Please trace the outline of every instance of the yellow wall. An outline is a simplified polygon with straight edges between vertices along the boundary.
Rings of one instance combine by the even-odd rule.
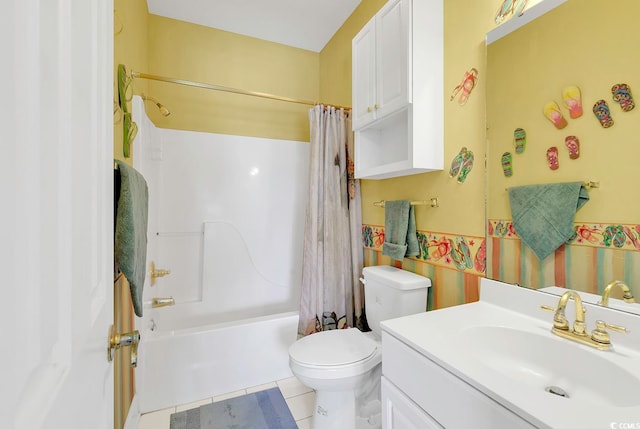
[[[373,201],[400,199],[424,200],[436,196],[440,197],[440,208],[434,209],[419,206],[416,211],[417,229],[484,236],[484,188],[485,114],[484,77],[485,51],[484,36],[491,27],[495,10],[491,2],[470,2],[463,0],[446,0],[444,4],[445,17],[444,52],[445,92],[440,100],[434,100],[435,104],[440,103],[445,112],[445,161],[446,171],[376,181],[362,180],[363,224],[384,225],[384,210],[373,206]],[[364,0],[321,52],[320,58],[321,80],[321,98],[333,103],[349,105],[351,100],[351,40],[364,24],[386,3],[382,0]],[[449,163],[463,145],[472,150],[475,156],[475,166],[463,185],[448,176]],[[455,101],[448,101],[454,87],[459,84],[465,72],[473,67],[479,69],[479,81],[466,105],[461,106]]]
[[[149,39],[148,66],[142,72],[229,87],[313,101],[319,100],[319,57],[318,53],[149,14],[148,35]],[[309,141],[309,125],[307,113],[309,106],[158,82],[149,81],[148,95],[156,98],[173,112],[169,117],[163,117],[147,102],[146,111],[158,127],[301,141]]]
[[[576,213],[576,222],[607,222],[634,223],[639,220],[640,200],[631,196],[637,193],[634,180],[629,180],[636,168],[640,130],[640,108],[625,113],[611,97],[612,84],[623,83],[630,85],[633,96],[640,97],[640,80],[637,72],[640,68],[640,57],[631,53],[638,49],[635,29],[620,22],[619,15],[612,13],[608,4],[597,0],[568,1],[530,24],[488,46],[491,81],[487,110],[489,148],[488,161],[489,184],[488,195],[488,218],[493,219],[511,219],[506,187],[541,183],[598,180],[602,188],[590,190],[591,200]],[[517,126],[527,130],[527,145],[523,154],[513,154],[513,175],[508,178],[503,175],[500,158],[504,151],[513,151],[513,131]],[[562,89],[569,85],[577,85],[582,92],[583,116],[572,120],[562,102]],[[569,124],[559,131],[542,114],[543,106],[550,101],[556,101]],[[593,105],[599,99],[606,100],[615,123],[611,128],[602,128],[592,111]],[[575,134],[580,140],[581,147],[579,159],[570,160],[564,138]],[[635,0],[618,0],[618,7],[630,16],[640,16],[640,3]],[[546,159],[546,149],[555,145],[559,152],[559,168],[554,171],[549,169]],[[579,20],[580,25],[570,30],[560,30],[573,20]]]
[[[487,101],[488,145],[488,215],[490,226],[487,276],[533,288],[555,285],[597,294],[612,280],[618,279],[628,283],[636,297],[640,292],[636,274],[640,269],[640,202],[636,197],[634,174],[640,149],[638,144],[640,108],[625,113],[612,98],[611,87],[618,83],[627,83],[637,98],[640,81],[636,72],[640,67],[640,59],[631,53],[636,49],[637,36],[634,28],[620,21],[620,15],[611,12],[610,4],[593,0],[572,0],[488,47],[488,72],[490,76]],[[589,190],[590,201],[576,212],[574,226],[579,233],[542,261],[522,243],[513,227],[506,188],[522,185],[571,181],[599,181],[601,187]],[[581,89],[583,116],[572,120],[562,102],[562,88],[574,84]],[[550,101],[557,102],[569,125],[559,131],[543,116],[543,106]],[[611,128],[603,128],[591,110],[599,99],[607,101],[614,123]],[[514,153],[513,131],[518,126],[527,131],[526,150],[520,154]],[[634,0],[620,0],[615,5],[628,16],[639,16],[640,4]],[[565,145],[565,136],[576,135],[580,141],[580,156],[572,160]],[[546,152],[551,145],[558,148],[559,168],[553,172],[548,166]],[[504,177],[500,157],[507,151],[512,152],[513,176]],[[580,22],[579,27],[566,27],[568,22]]]
[[[429,239],[460,236],[485,237],[485,171],[484,167],[485,147],[485,33],[495,26],[493,20],[498,4],[489,1],[447,0],[444,4],[444,91],[441,98],[433,101],[444,109],[444,140],[445,171],[381,180],[362,180],[362,220],[364,225],[384,226],[384,210],[372,205],[374,201],[399,199],[422,200],[439,197],[440,208],[416,207],[416,228],[426,233]],[[381,0],[364,0],[320,53],[320,78],[321,98],[332,103],[351,105],[351,40],[363,26],[387,1]],[[428,268],[420,261],[404,259],[402,267],[413,271],[432,274],[434,296],[430,300],[430,308],[440,308],[477,299],[477,276],[443,268]],[[448,176],[450,162],[464,145],[475,154],[475,166],[463,184]],[[449,99],[454,87],[460,83],[465,72],[474,67],[479,70],[479,79],[467,103],[462,106]],[[379,246],[374,245],[364,251],[367,264],[390,262],[379,253]]]
[[[364,0],[359,5],[326,45],[320,53],[320,97],[324,103],[345,106],[351,106],[352,87],[351,83],[352,71],[351,46],[352,39],[386,2],[386,0]]]
[[[130,69],[139,70],[148,68],[148,38],[147,34],[148,12],[146,0],[114,0],[114,31],[118,33],[114,37],[114,100],[118,100],[116,81],[118,64],[124,64]],[[114,158],[125,160],[122,150],[122,121],[114,125]],[[135,81],[134,92],[138,94],[146,90],[146,81]],[[131,164],[131,159],[126,160]]]

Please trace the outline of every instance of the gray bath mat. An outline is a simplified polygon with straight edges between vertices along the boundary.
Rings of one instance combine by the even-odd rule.
[[[297,429],[297,426],[279,389],[275,387],[270,389],[233,398],[177,413],[171,415],[170,424],[170,429]]]

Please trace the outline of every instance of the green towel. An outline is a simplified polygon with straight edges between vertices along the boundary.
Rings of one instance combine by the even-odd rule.
[[[533,185],[509,188],[509,197],[514,228],[521,239],[528,247],[532,249],[540,260],[546,258],[574,235],[574,219],[576,211],[584,205],[589,199],[587,191],[583,186],[582,182],[569,182],[553,184]]]
[[[382,254],[397,260],[401,260],[406,256],[417,256],[419,253],[419,244],[417,240],[414,209],[407,200],[399,200],[397,201],[390,201],[385,203],[385,241],[383,245]]]
[[[126,277],[130,285],[130,290],[135,314],[140,317],[143,315],[142,295],[146,271],[147,234],[148,214],[148,190],[146,181],[140,173],[122,161],[116,161],[119,169],[121,179],[120,194],[118,198],[115,231],[114,254],[116,266]]]

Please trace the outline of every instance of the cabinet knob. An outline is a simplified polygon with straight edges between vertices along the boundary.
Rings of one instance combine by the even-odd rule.
[[[371,107],[367,107],[367,112],[371,112]]]
[[[374,104],[374,109],[378,110],[376,109],[378,109],[378,104]]]

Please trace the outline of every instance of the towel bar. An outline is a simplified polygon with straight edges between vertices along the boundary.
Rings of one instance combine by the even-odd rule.
[[[583,186],[587,188],[599,188],[600,186],[600,182],[596,181],[585,181],[587,182],[583,182]],[[505,188],[505,191],[508,191],[509,188]]]
[[[435,208],[439,207],[439,199],[440,198],[437,197],[426,200],[410,201],[410,205],[414,206],[421,205],[429,205],[433,208]],[[375,206],[384,208],[385,206],[385,200],[380,200],[382,201],[373,202],[374,207]]]

